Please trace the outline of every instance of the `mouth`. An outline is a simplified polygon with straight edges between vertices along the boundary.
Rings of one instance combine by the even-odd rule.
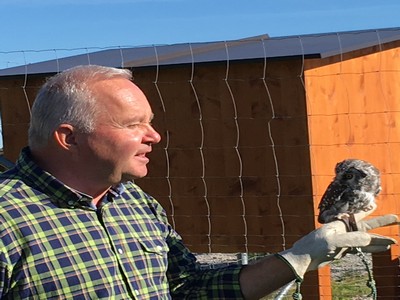
[[[147,162],[145,163],[149,162],[149,158],[146,156],[147,152],[143,152],[145,153],[140,153],[135,156],[137,158],[144,162]]]

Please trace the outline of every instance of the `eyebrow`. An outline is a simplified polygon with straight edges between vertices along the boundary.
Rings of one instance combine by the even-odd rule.
[[[139,122],[143,123],[150,122],[154,119],[154,115],[153,112],[150,116],[150,117],[147,121],[147,117],[145,120],[145,116],[141,116],[137,115],[133,117],[126,121],[129,122]]]

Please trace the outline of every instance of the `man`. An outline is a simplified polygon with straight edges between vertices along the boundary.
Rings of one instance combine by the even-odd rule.
[[[132,183],[132,179],[143,177],[147,174],[148,153],[152,150],[152,145],[160,142],[160,136],[151,124],[153,113],[145,96],[139,88],[132,83],[130,71],[96,66],[81,66],[63,72],[49,79],[39,92],[33,105],[29,135],[29,146],[22,150],[16,166],[0,176],[0,299],[131,299],[186,299],[256,299],[271,292],[296,278],[302,279],[305,272],[341,256],[352,247],[364,247],[365,251],[386,251],[395,241],[389,238],[369,234],[363,231],[347,233],[344,224],[338,221],[330,223],[304,237],[290,249],[267,257],[256,264],[244,267],[232,266],[215,270],[200,270],[194,257],[168,223],[165,212],[156,200]],[[364,221],[365,213],[356,216],[360,229],[365,230],[391,224],[398,219],[391,215]]]

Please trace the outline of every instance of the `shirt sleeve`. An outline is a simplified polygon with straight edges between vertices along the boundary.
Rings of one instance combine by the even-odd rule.
[[[5,293],[6,294],[7,293],[10,276],[9,271],[8,264],[8,260],[5,253],[1,240],[0,241],[0,299],[2,299]]]
[[[145,194],[149,205],[158,220],[167,225],[166,240],[169,248],[168,257],[168,265],[167,276],[172,298],[177,299],[243,299],[243,295],[240,288],[239,277],[242,266],[238,265],[234,265],[213,269],[202,269],[196,258],[184,244],[181,237],[170,225],[165,211],[161,205],[154,198],[147,194]]]
[[[169,250],[168,259],[169,265],[167,274],[170,287],[171,296],[176,299],[243,299],[239,281],[239,275],[242,268],[240,265],[234,265],[213,269],[201,269],[199,264],[196,260],[195,256],[185,247],[180,238],[171,236],[168,241],[170,252]]]

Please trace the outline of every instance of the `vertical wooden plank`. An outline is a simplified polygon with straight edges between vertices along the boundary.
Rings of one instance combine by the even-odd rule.
[[[30,110],[38,89],[44,80],[42,76],[28,76],[27,81],[23,76],[2,80],[0,84],[0,100],[2,119],[4,157],[13,162],[16,160],[22,148],[27,145],[27,132],[29,127],[30,115]]]

